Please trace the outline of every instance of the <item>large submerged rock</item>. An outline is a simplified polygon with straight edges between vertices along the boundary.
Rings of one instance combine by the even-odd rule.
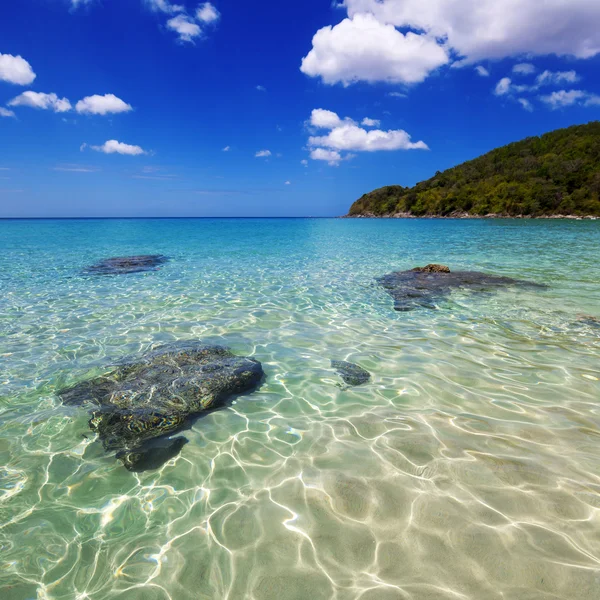
[[[358,386],[368,382],[371,376],[369,372],[356,364],[345,361],[331,360],[331,367],[336,370],[343,380],[348,386]]]
[[[454,289],[463,288],[482,292],[513,285],[517,285],[544,288],[542,285],[501,276],[496,276],[483,273],[467,271],[452,272],[447,266],[434,264],[405,271],[397,272],[385,275],[377,280],[394,299],[396,311],[409,311],[419,307],[435,308],[437,302],[444,299]]]
[[[156,462],[156,457],[178,451],[183,444],[157,446],[147,444],[148,440],[173,433],[183,427],[189,419],[205,411],[219,407],[234,395],[257,389],[265,374],[259,361],[249,358],[236,356],[226,347],[195,342],[180,342],[159,347],[136,361],[124,361],[107,374],[57,392],[65,404],[76,405],[91,403],[94,407],[89,424],[91,429],[97,433],[106,450],[116,450],[127,468],[135,470],[137,465]]]
[[[115,257],[103,260],[89,267],[84,272],[88,274],[101,275],[128,274],[155,270],[161,265],[167,262],[168,258],[162,255],[141,255],[139,256]]]

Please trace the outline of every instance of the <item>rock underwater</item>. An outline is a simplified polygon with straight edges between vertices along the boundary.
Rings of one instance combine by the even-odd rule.
[[[264,374],[261,363],[251,358],[235,356],[227,347],[196,342],[179,342],[158,347],[135,362],[126,361],[119,364],[110,373],[59,391],[58,395],[66,405],[78,405],[90,403],[94,406],[89,426],[99,437],[107,451],[117,450],[117,455],[129,470],[144,470],[163,456],[167,460],[175,456],[187,440],[182,437],[165,444],[148,443],[155,438],[169,435],[182,428],[190,418],[223,405],[234,395],[255,390],[261,384]]]
[[[116,257],[105,259],[85,269],[85,274],[100,275],[129,274],[155,270],[161,265],[167,262],[168,258],[162,255],[142,255],[138,256]]]
[[[369,381],[371,376],[369,372],[357,365],[349,362],[343,361],[331,360],[331,367],[336,370],[343,380],[348,386],[359,386]]]
[[[412,270],[397,272],[385,275],[377,280],[395,300],[395,311],[409,311],[420,307],[431,308],[436,308],[436,302],[443,299],[449,295],[453,289],[459,288],[482,292],[513,285],[527,286],[541,288],[546,286],[534,283],[501,276],[496,276],[483,273],[467,271],[452,272],[449,268],[443,265],[428,265],[424,267],[418,267]]]

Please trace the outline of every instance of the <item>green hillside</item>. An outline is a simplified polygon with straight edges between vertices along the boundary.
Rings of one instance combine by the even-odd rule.
[[[363,196],[352,205],[348,216],[386,216],[402,213],[408,213],[415,216],[444,216],[463,213],[482,216],[490,214],[542,216],[559,215],[600,215],[600,122],[596,122],[554,131],[539,137],[532,137],[492,151],[478,158],[448,170],[410,188],[395,185],[381,188]]]

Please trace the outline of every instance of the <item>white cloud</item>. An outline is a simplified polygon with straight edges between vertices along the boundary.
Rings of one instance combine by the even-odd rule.
[[[178,13],[185,12],[185,7],[181,5],[174,5],[167,1],[169,0],[146,0],[146,2],[152,10],[158,12],[162,12],[168,14],[174,14]]]
[[[574,70],[563,72],[553,72],[546,70],[538,76],[536,80],[537,86],[550,85],[559,85],[563,83],[574,83],[578,82],[580,78]]]
[[[377,127],[381,124],[380,120],[368,118],[366,117],[362,120],[361,124],[364,126],[371,127]]]
[[[229,152],[231,149],[231,147],[229,146],[227,146],[222,149],[223,152]]]
[[[330,165],[337,165],[340,161],[352,158],[351,154],[342,155],[341,152],[348,152],[355,151],[366,152],[417,149],[429,149],[423,141],[412,142],[409,134],[403,130],[395,130],[365,129],[351,118],[342,119],[335,112],[322,109],[313,109],[309,122],[312,127],[329,130],[327,134],[319,136],[315,135],[309,137],[308,146],[311,150],[310,159],[327,161]],[[360,123],[365,127],[376,127],[380,126],[380,121],[368,118],[364,118]]]
[[[261,150],[257,152],[256,151],[255,157],[270,157],[272,154],[270,150]]]
[[[12,106],[25,106],[45,110],[53,110],[54,112],[61,113],[70,111],[72,107],[68,99],[64,98],[60,99],[56,94],[52,93],[48,94],[30,91],[26,91],[10,101],[7,105]]]
[[[86,97],[78,102],[77,103],[75,108],[78,113],[85,114],[103,115],[110,114],[128,112],[132,110],[132,106],[124,102],[124,101],[112,94],[107,94],[103,96],[95,95]]]
[[[315,109],[311,112],[310,123],[313,127],[328,129],[332,129],[343,124],[343,122],[335,112],[323,109]]]
[[[205,2],[199,5],[193,15],[188,14],[185,5],[172,4],[167,0],[146,0],[146,4],[154,11],[172,16],[166,23],[166,28],[178,34],[178,38],[180,42],[185,42],[194,44],[196,38],[202,37],[203,32],[203,27],[215,24],[219,20],[221,15],[214,5],[209,2]]]
[[[575,105],[590,106],[600,106],[600,96],[581,90],[559,90],[561,91],[556,91],[549,95],[541,96],[540,100],[548,105],[552,109],[554,110]]]
[[[204,23],[212,23],[219,20],[220,14],[218,10],[209,2],[206,2],[198,6],[196,13],[196,19]]]
[[[285,181],[285,185],[291,185],[291,181]]]
[[[342,158],[341,154],[339,152],[322,148],[317,148],[312,150],[309,157],[313,160],[327,161],[329,165],[333,166],[337,166],[341,162]]]
[[[15,56],[8,54],[0,54],[0,80],[19,85],[29,85],[35,80],[36,76],[32,69],[31,65],[24,59],[20,56]]]
[[[522,107],[529,112],[533,112],[533,106],[531,102],[527,99],[523,98],[519,98],[518,100],[517,98],[518,103],[521,104]]]
[[[256,85],[256,88],[255,88],[257,91],[266,92],[266,88],[262,85]]]
[[[0,117],[14,117],[16,116],[14,112],[3,107],[0,107]]]
[[[536,68],[533,64],[527,63],[520,63],[513,66],[512,72],[519,75],[530,75],[536,72]]]
[[[131,156],[147,154],[148,153],[139,146],[123,143],[116,140],[108,140],[101,146],[90,146],[91,149],[100,152],[107,154],[133,155]],[[87,146],[87,144],[83,144],[80,150],[84,150]]]
[[[184,14],[179,14],[167,21],[167,28],[177,33],[181,42],[185,42],[194,43],[194,39],[201,35],[202,31],[199,25],[190,17]]]
[[[417,149],[428,149],[427,145],[421,141],[413,143],[409,134],[403,130],[390,130],[386,131],[378,130],[366,130],[354,124],[344,124],[332,130],[325,136],[311,136],[308,141],[309,147],[323,147],[337,150],[354,151],[362,151],[366,152]]]
[[[389,92],[387,95],[391,97],[403,98],[407,98],[409,96],[405,93],[399,92]]]
[[[90,4],[93,0],[71,0],[71,4],[74,9],[78,8],[79,6],[84,5]]]
[[[484,67],[480,65],[479,65],[475,67],[476,72],[482,77],[488,77],[491,75],[490,74],[489,70]]]
[[[341,83],[346,86],[358,81],[363,81],[371,83],[381,81],[410,84],[423,81],[432,71],[449,62],[448,52],[433,37],[409,32],[404,34],[397,30],[393,25],[378,21],[372,14],[355,14],[352,19],[346,19],[334,27],[329,26],[321,29],[314,36],[312,42],[313,46],[307,56],[302,59],[301,71],[312,77],[321,77],[326,84]]]
[[[345,0],[344,4],[350,17],[366,13],[372,14],[379,22],[401,27],[408,27],[422,31],[442,40],[469,64],[486,59],[498,59],[526,54],[533,55],[568,55],[580,58],[589,58],[600,53],[600,2],[595,0],[523,0],[394,0]]]
[[[494,93],[498,96],[506,95],[510,92],[511,88],[511,84],[512,82],[510,78],[506,77],[500,80],[496,86]]]
[[[308,167],[308,161],[306,159],[302,159],[304,160],[301,160],[301,164],[306,167],[307,165]]]

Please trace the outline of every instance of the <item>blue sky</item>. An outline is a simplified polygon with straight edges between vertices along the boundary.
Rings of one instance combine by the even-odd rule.
[[[212,3],[156,0],[22,0],[3,4],[0,35],[0,217],[93,216],[330,216],[343,214],[360,194],[388,184],[411,185],[447,168],[509,142],[555,129],[600,118],[600,2],[596,0],[505,0],[346,0],[342,7],[325,0],[305,0],[302,4],[273,1],[216,0]]]

